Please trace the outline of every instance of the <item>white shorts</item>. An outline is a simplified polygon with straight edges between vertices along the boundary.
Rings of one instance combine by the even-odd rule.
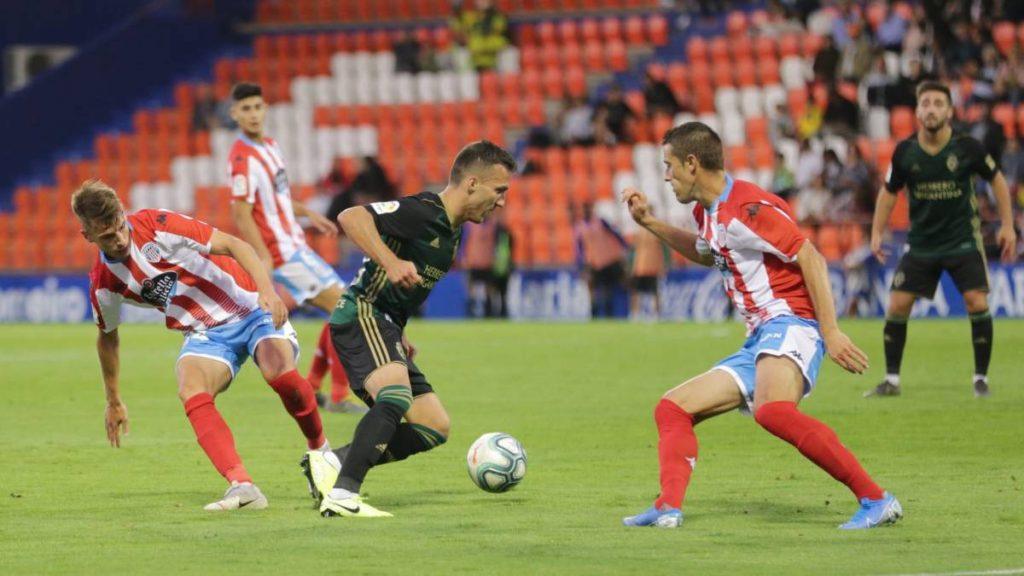
[[[314,298],[322,292],[336,285],[344,288],[344,283],[335,270],[310,248],[304,247],[296,252],[289,260],[274,270],[273,275],[274,281],[284,286],[296,303],[300,304]]]

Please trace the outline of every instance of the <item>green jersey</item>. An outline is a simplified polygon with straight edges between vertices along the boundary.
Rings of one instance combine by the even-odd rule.
[[[344,324],[358,319],[359,310],[371,308],[374,313],[386,315],[399,326],[404,326],[408,319],[422,304],[438,281],[447,273],[455,259],[461,235],[461,228],[453,228],[439,195],[431,192],[424,192],[396,201],[372,203],[364,207],[371,215],[383,241],[399,258],[413,263],[422,279],[421,283],[412,289],[403,289],[390,283],[383,268],[368,257],[331,315],[331,324]]]
[[[890,171],[885,184],[889,192],[896,193],[906,185],[908,193],[910,221],[908,240],[910,253],[927,257],[959,254],[982,249],[977,202],[972,177],[977,174],[990,182],[999,171],[994,159],[986,153],[980,142],[966,135],[955,134],[941,151],[933,156],[921,148],[916,133],[898,144],[894,152]]]

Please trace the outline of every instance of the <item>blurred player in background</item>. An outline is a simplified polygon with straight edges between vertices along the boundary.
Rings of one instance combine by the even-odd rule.
[[[631,268],[630,307],[630,318],[636,320],[648,319],[653,320],[659,319],[661,310],[659,290],[659,282],[665,274],[669,257],[666,247],[654,234],[642,228],[633,235],[632,242],[633,248]]]
[[[166,327],[184,332],[185,338],[176,366],[179,395],[199,443],[219,473],[231,484],[223,498],[204,507],[212,511],[267,507],[267,499],[253,483],[236,450],[232,433],[214,405],[214,397],[227,388],[248,356],[252,356],[268,384],[278,393],[285,407],[299,425],[310,449],[329,450],[310,384],[294,369],[299,347],[287,318],[287,309],[274,290],[270,277],[249,244],[197,220],[168,211],[142,210],[127,217],[115,191],[98,180],[88,181],[72,196],[72,210],[81,223],[83,236],[100,250],[90,274],[90,298],[99,332],[97,346],[108,403],[105,416],[108,439],[114,447],[120,447],[120,434],[128,432],[128,412],[120,396],[118,325],[123,304],[159,309],[166,317]]]
[[[659,434],[660,496],[647,511],[622,519],[626,526],[678,527],[683,521],[681,507],[699,451],[694,426],[704,420],[736,408],[750,410],[759,426],[796,447],[803,455],[853,491],[861,507],[841,529],[864,529],[896,521],[903,514],[899,502],[877,485],[828,426],[798,410],[798,402],[812,391],[824,352],[848,372],[861,373],[867,368],[867,356],[838,328],[825,260],[801,233],[784,201],[748,182],[734,180],[724,171],[722,142],[717,134],[705,124],[690,122],[669,130],[662,141],[667,178],[679,203],[695,202],[694,215],[700,233],[686,232],[655,218],[643,193],[631,188],[622,193],[634,220],[688,259],[720,270],[728,297],[745,317],[749,335],[742,349],[708,370],[665,393],[654,412]]]
[[[242,132],[230,151],[229,169],[232,199],[232,215],[241,237],[253,246],[262,262],[272,271],[274,281],[283,286],[296,304],[309,303],[330,314],[344,290],[344,285],[334,269],[308,246],[295,216],[306,216],[317,231],[332,237],[337,236],[337,228],[329,219],[293,200],[280,146],[264,134],[264,123],[267,110],[259,84],[239,83],[233,87],[231,115]],[[348,399],[348,380],[332,378],[332,411],[364,413],[368,410]],[[331,360],[327,347],[319,346],[310,378],[318,384],[324,373],[323,364],[316,364],[316,358]],[[328,326],[325,322],[319,341],[323,344],[329,340]],[[332,371],[332,375],[342,375],[344,371]]]
[[[871,250],[883,264],[889,255],[881,243],[900,189],[907,187],[910,217],[907,247],[893,277],[883,336],[886,361],[886,378],[866,395],[895,396],[901,393],[899,375],[907,334],[907,324],[916,298],[932,299],[944,270],[949,274],[963,297],[970,320],[975,363],[973,383],[975,397],[989,396],[987,375],[993,343],[993,323],[988,304],[988,269],[983,246],[973,178],[976,174],[990,182],[998,207],[1001,223],[997,237],[1004,262],[1012,262],[1016,256],[1016,239],[1008,184],[996,162],[976,139],[966,135],[954,134],[951,124],[953,109],[949,87],[937,82],[923,82],[917,89],[917,117],[921,130],[900,143],[894,151],[888,178],[878,194],[871,237]]]
[[[312,495],[319,500],[322,516],[382,517],[391,515],[366,504],[360,497],[361,485],[369,469],[378,464],[403,460],[412,455],[432,449],[448,440],[450,419],[433,387],[415,364],[404,331],[408,318],[418,309],[455,261],[464,222],[481,223],[503,205],[516,162],[508,152],[488,141],[478,141],[462,149],[453,162],[447,187],[441,193],[425,192],[398,200],[348,208],[338,217],[343,230],[367,256],[363,266],[331,316],[331,337],[355,391],[371,408],[357,426],[351,444],[332,452],[310,451],[302,463]]]

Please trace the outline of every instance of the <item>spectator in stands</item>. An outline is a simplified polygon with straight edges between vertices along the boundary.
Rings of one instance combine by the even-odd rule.
[[[815,180],[820,178],[823,170],[823,159],[822,155],[813,149],[811,140],[807,139],[803,139],[800,143],[799,154],[797,160],[797,166],[795,174],[795,183],[798,190],[809,188]]]
[[[559,140],[564,144],[569,146],[578,145],[588,146],[594,144],[594,111],[585,97],[579,96],[575,97],[571,96],[565,99],[562,108],[556,117],[556,128]]]
[[[849,219],[865,222],[869,221],[875,205],[875,193],[878,187],[876,182],[877,172],[865,159],[859,146],[851,141],[848,147],[847,158],[840,178],[839,187],[840,194],[850,194],[851,198]]]
[[[799,139],[810,139],[816,137],[820,131],[823,125],[824,111],[818,103],[813,98],[806,104],[804,112],[797,121],[796,125],[797,135]]]
[[[218,111],[220,105],[215,96],[211,88],[205,84],[199,84],[196,89],[195,101],[192,118],[192,128],[196,131],[208,131],[221,126]]]
[[[982,113],[978,121],[972,124],[969,131],[971,136],[981,142],[987,154],[994,158],[1002,158],[1003,153],[1006,143],[1006,139],[1003,126],[993,118],[992,107],[990,102],[985,101],[981,103]]]
[[[1000,63],[996,81],[996,91],[1006,101],[1015,106],[1019,105],[1024,98],[1024,61],[1020,49],[1015,49],[1010,51],[1005,60]]]
[[[350,191],[349,180],[345,172],[344,159],[336,158],[330,172],[318,185],[319,193],[330,198],[330,202],[325,215],[332,221],[336,221],[338,215],[346,209],[354,205]]]
[[[867,74],[870,69],[874,54],[874,48],[868,35],[865,31],[862,23],[858,22],[849,25],[849,41],[841,51],[839,74],[840,78],[857,83]]]
[[[893,90],[896,85],[895,79],[888,72],[885,60],[881,55],[877,55],[873,61],[870,70],[862,80],[861,85],[866,91],[867,102],[869,106],[890,106],[889,99],[893,94]]]
[[[959,70],[967,61],[972,60],[978,61],[981,57],[981,46],[976,40],[975,34],[968,20],[960,20],[954,22],[952,27],[953,41],[945,46],[944,61],[949,71]]]
[[[801,225],[817,226],[828,219],[829,207],[832,196],[824,185],[822,176],[820,174],[807,186],[800,189],[797,195],[795,215]]]
[[[668,84],[656,77],[653,71],[649,70],[645,73],[643,92],[647,116],[652,117],[656,115],[667,115],[673,117],[682,109],[680,105]]]
[[[823,123],[825,127],[834,132],[848,138],[856,136],[860,121],[860,111],[858,105],[853,101],[848,99],[838,91],[838,87],[834,84],[829,86],[828,101],[823,117]]]
[[[779,102],[776,106],[775,116],[771,119],[770,130],[770,137],[773,145],[778,146],[782,139],[797,139],[796,127],[788,106],[785,102]]]
[[[1012,198],[1017,198],[1021,186],[1024,185],[1024,149],[1022,149],[1020,138],[1011,138],[1007,140],[1001,159],[1000,166],[1001,170],[1008,181],[1010,193]]]
[[[463,6],[456,6],[452,24],[456,38],[465,44],[469,51],[473,67],[478,71],[495,69],[499,53],[508,45],[508,20],[493,4],[492,0],[476,0],[475,9],[467,9]]]
[[[591,312],[593,317],[611,317],[614,312],[613,308],[615,292],[622,287],[625,274],[625,259],[627,244],[621,235],[605,220],[594,213],[593,204],[587,203],[582,206],[581,218],[574,224],[574,233],[577,245],[577,261],[587,282],[591,297]]]
[[[768,4],[766,11],[768,16],[760,22],[755,24],[757,36],[776,37],[785,34],[795,33],[799,34],[806,33],[797,14],[791,10],[779,0],[771,0]]]
[[[416,74],[422,70],[422,47],[419,41],[411,34],[407,30],[402,30],[392,48],[395,58],[395,72]]]
[[[822,153],[822,167],[821,178],[823,187],[833,193],[838,191],[840,187],[840,181],[844,167],[835,149],[829,148]]]
[[[598,105],[595,115],[595,136],[598,143],[608,145],[613,145],[619,143],[628,143],[632,140],[629,133],[629,122],[635,118],[635,114],[625,101],[622,87],[613,83],[603,101]]]
[[[513,257],[512,259],[514,239],[506,223],[504,209],[496,215],[495,253],[494,264],[492,268],[491,302],[491,313],[493,317],[504,318],[508,317],[507,299],[508,285],[514,266]]]
[[[908,59],[913,58],[918,59],[922,57],[928,41],[925,32],[926,22],[918,9],[915,9],[914,15],[908,24],[906,32],[903,38],[902,49],[903,57]]]
[[[903,42],[908,26],[908,22],[893,7],[891,3],[886,6],[886,14],[883,20],[879,25],[875,33],[877,43],[883,50],[896,53],[901,53],[903,46]]]
[[[467,273],[467,288],[468,296],[466,302],[467,316],[474,318],[491,317],[491,293],[493,282],[492,271],[496,254],[495,246],[497,226],[495,220],[491,219],[480,224],[468,223],[464,230],[464,248],[462,252],[461,264]]]
[[[840,51],[836,47],[834,42],[831,36],[824,36],[822,47],[815,56],[813,61],[812,70],[815,81],[824,83],[828,85],[835,83],[841,55]]]
[[[796,179],[794,174],[788,166],[782,153],[775,151],[775,162],[772,180],[772,192],[781,197],[787,200],[796,190]]]
[[[836,46],[840,51],[844,51],[853,40],[850,32],[855,28],[859,30],[863,24],[859,12],[859,8],[852,2],[848,0],[844,0],[836,6],[838,10],[832,21],[832,38]]]
[[[889,108],[897,106],[916,107],[916,88],[918,84],[926,79],[923,70],[922,64],[919,58],[915,57],[908,60],[906,64],[906,73],[900,76],[896,83],[890,87],[890,89],[885,98],[885,102]]]
[[[397,198],[397,190],[376,158],[369,156],[359,159],[358,171],[350,187],[350,193],[354,204],[359,205],[376,202],[393,200]]]

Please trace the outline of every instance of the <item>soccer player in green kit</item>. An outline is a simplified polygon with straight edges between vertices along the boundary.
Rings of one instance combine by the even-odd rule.
[[[427,451],[447,441],[450,419],[428,380],[412,361],[412,350],[404,336],[405,323],[451,266],[456,256],[463,222],[483,222],[493,211],[503,206],[516,163],[511,154],[489,141],[478,141],[463,148],[453,162],[447,187],[439,193],[425,192],[399,200],[349,208],[337,218],[343,230],[366,254],[365,264],[340,300],[330,319],[332,342],[348,374],[353,391],[371,408],[359,423],[350,444],[334,452],[308,452],[301,464],[322,516],[369,517],[392,516],[363,502],[358,493],[368,470],[378,464],[402,460],[415,453]]]
[[[949,273],[964,299],[971,323],[975,363],[974,390],[976,398],[990,395],[987,376],[993,341],[993,322],[988,306],[988,272],[981,237],[977,203],[972,178],[977,174],[991,183],[998,208],[1001,224],[997,237],[1003,261],[1012,261],[1016,254],[1016,236],[1012,222],[1012,210],[1007,182],[993,159],[975,138],[954,133],[950,123],[953,113],[950,91],[944,84],[924,81],[918,88],[916,114],[921,130],[896,146],[887,180],[878,195],[871,236],[871,250],[883,264],[888,254],[881,244],[899,189],[907,188],[910,213],[908,248],[902,257],[893,278],[884,332],[884,342],[887,370],[885,379],[865,395],[895,396],[900,394],[899,372],[907,333],[907,322],[916,299],[933,297],[943,270]]]

